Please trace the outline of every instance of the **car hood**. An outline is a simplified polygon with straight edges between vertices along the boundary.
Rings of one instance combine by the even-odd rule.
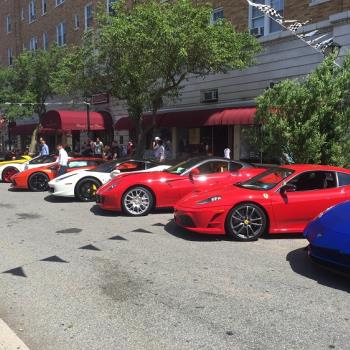
[[[325,211],[320,217],[319,220],[322,226],[329,228],[334,231],[341,233],[350,237],[350,219],[349,215],[350,211],[350,201],[348,201],[334,206]]]

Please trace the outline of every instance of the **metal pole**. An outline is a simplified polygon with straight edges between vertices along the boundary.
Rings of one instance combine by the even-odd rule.
[[[86,106],[87,118],[87,135],[89,139],[90,137],[90,103],[88,102],[86,102]]]

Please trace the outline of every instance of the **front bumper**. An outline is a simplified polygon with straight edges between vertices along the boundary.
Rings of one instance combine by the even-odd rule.
[[[175,206],[174,219],[176,224],[190,231],[206,234],[220,235],[225,234],[225,222],[227,214],[230,208],[228,207],[196,208],[186,208]]]
[[[64,184],[50,184],[49,182],[49,191],[52,195],[56,196],[65,197],[75,197],[74,190],[72,187]]]
[[[107,194],[103,194],[97,193],[96,196],[96,204],[100,206],[100,208],[105,210],[112,211],[121,211],[120,201],[119,197],[116,197],[111,194],[105,195]]]

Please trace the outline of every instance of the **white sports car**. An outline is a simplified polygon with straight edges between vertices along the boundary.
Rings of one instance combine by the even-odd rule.
[[[70,197],[74,197],[81,201],[94,201],[97,189],[102,185],[106,183],[113,178],[120,175],[131,172],[163,171],[171,166],[167,165],[161,165],[151,160],[141,160],[126,158],[110,161],[99,166],[92,170],[80,170],[74,171],[56,178],[48,183],[50,192],[55,196]]]
[[[7,164],[3,165],[0,166],[0,179],[5,182],[10,182],[10,178],[17,173],[18,173],[25,170],[52,164],[56,161],[56,156],[52,155],[47,155],[49,156],[38,156],[34,158],[23,163],[18,162],[20,163],[11,162],[11,164]]]

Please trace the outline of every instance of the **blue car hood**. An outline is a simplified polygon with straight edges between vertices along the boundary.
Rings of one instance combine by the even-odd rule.
[[[350,237],[350,201],[339,204],[331,208],[324,213],[319,220],[322,226],[329,228],[336,232],[341,233]]]

